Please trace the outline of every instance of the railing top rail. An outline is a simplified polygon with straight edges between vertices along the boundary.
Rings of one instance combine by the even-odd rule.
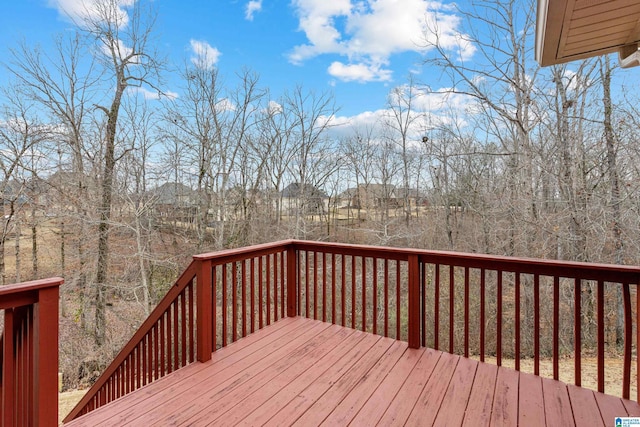
[[[0,287],[0,309],[5,309],[33,304],[37,302],[37,291],[53,287],[58,287],[64,283],[64,279],[57,277],[6,285]]]
[[[193,259],[197,261],[204,261],[211,260],[215,262],[222,263],[229,262],[246,258],[247,255],[256,256],[272,253],[276,251],[286,249],[291,246],[294,242],[293,240],[284,240],[275,242],[250,246],[234,249],[230,249],[194,255]]]
[[[640,283],[640,266],[634,266],[581,262],[492,255],[459,252],[372,246],[295,240],[288,243],[301,250],[314,250],[351,255],[384,257],[401,260],[408,260],[409,255],[418,255],[422,262],[473,268],[483,268],[487,270],[498,270],[521,273],[545,275],[593,280],[618,281],[622,283],[636,284]]]
[[[52,278],[42,279],[19,283],[0,286],[0,297],[6,295],[27,291],[35,290],[50,287],[59,286],[64,283],[64,279],[60,277],[54,277]]]

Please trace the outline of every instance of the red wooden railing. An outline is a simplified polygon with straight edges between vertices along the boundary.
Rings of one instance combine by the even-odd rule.
[[[598,363],[598,390],[604,391],[606,350],[616,352],[606,314],[616,310],[616,290],[622,291],[624,329],[622,344],[624,376],[621,393],[627,399],[630,394],[632,356],[637,350],[640,297],[635,287],[640,281],[640,267],[564,262],[446,252],[290,240],[195,256],[191,264],[154,311],[65,421],[69,421],[192,362],[210,360],[212,352],[286,316],[303,316],[408,341],[410,347],[428,346],[467,356],[494,356],[499,366],[506,355],[513,359],[518,371],[523,357],[534,359],[534,373],[539,374],[541,359],[552,359],[554,379],[559,377],[559,360],[564,354],[575,357],[573,383],[581,385],[582,353],[595,353]],[[631,309],[632,292],[636,297],[636,310]]]
[[[59,287],[64,281],[60,278],[51,278],[0,287],[0,309],[4,310],[4,321],[0,346],[0,418],[2,426],[27,426],[56,425],[58,418],[58,310]]]

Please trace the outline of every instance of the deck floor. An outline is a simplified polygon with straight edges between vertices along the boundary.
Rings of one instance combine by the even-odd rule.
[[[295,425],[304,426],[321,425],[405,425],[480,426],[484,425],[577,426],[614,425],[614,418],[621,416],[640,416],[640,406],[636,403],[547,379],[425,348],[411,349],[403,342],[317,321],[298,317],[284,319],[214,353],[210,362],[192,364],[103,407],[73,421],[65,426],[132,425]]]

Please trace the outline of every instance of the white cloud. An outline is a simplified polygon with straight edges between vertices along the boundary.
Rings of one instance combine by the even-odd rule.
[[[261,11],[262,9],[262,0],[250,0],[247,4],[245,10],[245,18],[250,21],[252,21],[255,13]]]
[[[191,58],[192,63],[197,67],[203,69],[207,69],[213,67],[217,62],[221,53],[217,48],[213,47],[208,42],[191,39],[190,44],[193,54]]]
[[[176,92],[168,91],[161,93],[157,91],[152,91],[142,87],[129,87],[129,90],[140,94],[147,100],[158,100],[164,98],[174,99],[178,98],[178,94]]]
[[[360,82],[377,81],[387,81],[391,80],[392,71],[388,69],[384,69],[378,64],[370,65],[362,63],[358,64],[346,64],[336,61],[331,64],[328,69],[329,74],[343,81],[356,81]]]
[[[295,46],[288,57],[292,63],[299,64],[310,58],[324,54],[338,54],[348,58],[348,64],[334,63],[329,70],[336,77],[347,81],[351,80],[366,81],[387,80],[391,78],[391,70],[382,70],[393,54],[410,51],[423,52],[428,49],[428,43],[425,44],[425,34],[429,34],[429,30],[437,29],[440,43],[447,49],[457,52],[461,59],[467,59],[474,53],[474,48],[458,30],[460,19],[441,3],[425,0],[403,0],[400,5],[398,0],[337,0],[333,1],[321,0],[294,0],[293,4],[299,20],[299,29],[305,33],[308,43]],[[374,70],[389,72],[382,74]]]
[[[116,8],[104,7],[111,6],[111,3],[106,3],[102,0],[48,0],[49,6],[58,10],[61,15],[80,22],[84,19],[100,19],[106,16],[117,19],[121,27],[127,25],[129,18],[126,9],[134,5],[137,0],[121,0],[113,4]]]

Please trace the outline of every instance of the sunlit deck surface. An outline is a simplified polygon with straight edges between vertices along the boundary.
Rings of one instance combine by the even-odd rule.
[[[126,425],[321,425],[455,425],[614,426],[614,417],[640,415],[640,406],[636,403],[574,386],[426,348],[410,349],[404,342],[300,317],[285,318],[214,353],[210,362],[196,362],[71,422],[67,426]]]

